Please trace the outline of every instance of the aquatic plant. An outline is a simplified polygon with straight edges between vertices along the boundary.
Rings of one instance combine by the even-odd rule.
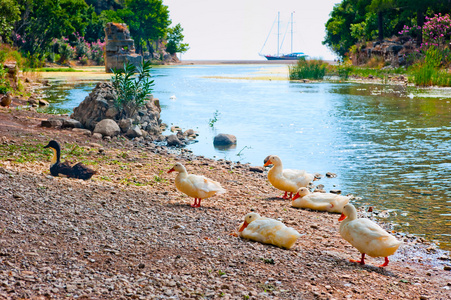
[[[214,127],[214,125],[218,120],[218,118],[220,114],[218,110],[216,110],[213,115],[213,119],[212,117],[209,121],[209,125],[210,127]]]
[[[289,76],[290,80],[311,79],[316,80],[323,79],[326,73],[327,65],[326,63],[319,59],[315,59],[307,60],[304,57],[298,60],[297,64],[293,66],[289,66]]]

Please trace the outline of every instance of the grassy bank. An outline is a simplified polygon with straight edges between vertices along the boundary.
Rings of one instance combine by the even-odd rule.
[[[426,50],[423,50],[414,63],[408,66],[393,67],[385,62],[384,59],[376,57],[363,66],[355,66],[348,60],[336,65],[330,65],[318,59],[304,60],[300,60],[294,65],[289,67],[289,76],[290,80],[300,80],[304,79],[315,80],[321,80],[327,77],[339,78],[341,80],[347,80],[351,77],[362,78],[375,78],[387,81],[391,78],[402,75],[411,83],[417,86],[432,86],[447,87],[451,86],[451,74],[448,69],[451,62],[449,58],[447,49],[440,49],[431,47]]]

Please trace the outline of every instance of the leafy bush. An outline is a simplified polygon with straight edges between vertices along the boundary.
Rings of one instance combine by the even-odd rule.
[[[8,52],[4,50],[0,50],[0,63],[2,63],[6,61],[7,53]]]
[[[449,50],[445,49],[441,50],[436,46],[431,46],[422,51],[424,58],[414,66],[412,68],[412,72],[414,76],[414,84],[421,86],[430,86],[434,85],[439,86],[451,86],[451,75],[445,70],[441,70],[440,67],[447,63],[449,54]]]
[[[91,48],[90,44],[86,42],[83,36],[80,36],[78,32],[74,34],[76,38],[74,49],[75,47],[75,55],[78,60],[80,60],[84,57],[86,57],[86,59],[91,56]]]
[[[328,65],[321,60],[314,59],[310,60],[305,60],[305,58],[300,58],[295,66],[289,66],[289,76],[290,80],[308,79],[312,79],[316,80],[321,79],[325,76],[327,66]]]
[[[2,66],[0,66],[0,92],[1,94],[5,94],[9,91],[11,90],[10,83],[7,77],[8,74],[7,73],[8,71]]]
[[[0,63],[2,63],[6,61],[15,61],[17,64],[20,69],[23,65],[24,59],[20,53],[16,50],[10,46],[6,44],[0,44]]]
[[[78,58],[80,65],[86,66],[87,64],[88,66],[88,59],[86,55],[82,55],[84,56]]]
[[[124,69],[113,69],[114,76],[111,79],[117,95],[115,100],[115,104],[120,113],[120,118],[126,118],[131,117],[135,114],[137,110],[145,104],[147,96],[151,93],[154,80],[151,80],[150,70],[152,65],[149,61],[145,61],[143,64],[136,67],[133,64],[129,63],[124,64]],[[138,75],[134,76],[135,72]]]
[[[54,39],[54,44],[53,46],[55,50],[56,48],[56,53],[59,54],[59,58],[58,62],[63,64],[69,62],[69,60],[73,59],[75,55],[75,48],[70,45],[68,41],[68,38],[64,37],[60,38],[62,39]]]
[[[350,77],[349,76],[353,69],[352,63],[350,61],[346,61],[342,63],[341,63],[337,66],[338,76],[345,80],[346,80]]]
[[[40,56],[39,54],[33,54],[27,53],[23,66],[25,68],[31,68],[31,69],[43,67],[45,64],[45,60],[44,56]]]
[[[104,52],[105,42],[102,42],[99,40],[96,42],[91,43],[91,59],[97,63],[95,64],[102,65],[104,62]]]
[[[442,62],[443,56],[442,52],[436,47],[434,45],[426,50],[425,59],[425,64],[428,66],[432,68],[439,68]]]

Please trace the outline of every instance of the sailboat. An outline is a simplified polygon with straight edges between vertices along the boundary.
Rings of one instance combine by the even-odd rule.
[[[278,12],[277,21],[277,55],[265,55],[260,53],[259,55],[263,56],[264,57],[268,60],[297,60],[301,58],[304,58],[308,56],[302,52],[293,52],[293,11],[291,14],[291,23],[290,21],[291,27],[291,53],[287,54],[279,54],[279,49],[280,51],[281,46],[279,42],[280,32],[280,12]],[[262,51],[266,44],[274,26],[274,22],[273,25],[260,52]],[[285,39],[285,35],[284,37],[283,41]],[[283,42],[282,40],[282,44],[283,46]],[[286,36],[286,31],[285,34]]]

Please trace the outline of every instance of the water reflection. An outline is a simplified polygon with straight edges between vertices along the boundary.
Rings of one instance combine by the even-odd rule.
[[[268,154],[278,154],[282,159],[285,167],[322,173],[333,172],[339,176],[332,179],[325,178],[318,182],[325,185],[327,189],[341,189],[343,193],[358,196],[357,204],[372,206],[386,211],[387,220],[399,225],[396,229],[425,236],[431,239],[440,241],[442,248],[451,249],[451,172],[451,89],[436,90],[420,89],[402,86],[389,86],[365,84],[317,83],[301,83],[277,80],[233,79],[264,75],[271,73],[281,66],[264,66],[222,65],[218,66],[185,66],[158,68],[152,70],[155,80],[154,96],[159,98],[162,108],[161,118],[170,126],[177,125],[184,130],[191,128],[199,133],[198,142],[188,146],[195,154],[261,165]],[[52,88],[57,95],[53,106],[70,110],[81,102],[93,87],[93,83],[66,87]],[[213,138],[217,132],[233,134],[238,138],[236,148],[224,150],[213,147]],[[209,125],[209,121],[217,110],[220,114],[212,129]]]

